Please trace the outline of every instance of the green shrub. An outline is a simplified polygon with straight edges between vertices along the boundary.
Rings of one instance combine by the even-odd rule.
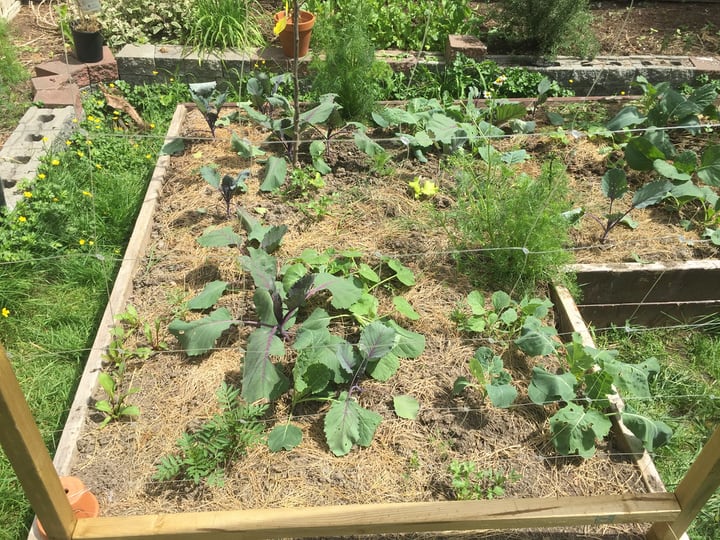
[[[469,33],[481,21],[472,13],[469,0],[417,0],[413,2],[405,2],[381,0],[353,0],[340,3],[333,0],[307,0],[305,8],[317,14],[319,21],[334,12],[343,14],[353,9],[357,5],[366,8],[365,22],[372,40],[377,49],[429,50],[438,51],[444,50],[447,35]]]
[[[599,49],[599,44],[589,30],[592,19],[588,6],[588,0],[502,0],[501,31],[513,41],[524,44],[523,50],[544,54],[568,54],[582,56],[593,56]]]
[[[451,160],[452,173],[457,183],[455,197],[458,204],[448,213],[456,247],[470,252],[460,259],[461,269],[478,278],[483,286],[511,291],[516,294],[533,293],[537,287],[562,278],[562,267],[571,261],[571,254],[567,251],[569,222],[561,214],[569,209],[567,177],[562,164],[552,159],[543,164],[541,173],[535,178],[501,162],[486,163],[466,155],[458,155]]]
[[[190,30],[188,24],[192,22],[191,11],[194,0],[156,0],[149,2],[142,0],[106,0],[103,4],[103,10],[99,18],[103,26],[103,34],[108,45],[112,47],[120,47],[129,43],[145,43],[152,42],[181,43]]]

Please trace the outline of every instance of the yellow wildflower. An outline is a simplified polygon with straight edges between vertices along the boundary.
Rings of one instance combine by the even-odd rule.
[[[159,72],[155,70],[153,70],[152,73],[153,76],[157,76]]]
[[[87,242],[83,239],[79,239],[79,245],[81,245],[81,246],[85,244]]]
[[[99,170],[102,169],[102,165],[100,164],[95,164],[95,168]]]
[[[70,140],[66,140],[65,142],[66,146],[70,146],[72,145],[72,141]]]
[[[42,180],[46,178],[46,175],[43,173],[39,173],[37,176],[38,179]]]
[[[60,165],[60,163],[59,159],[54,159],[51,161],[51,165],[56,166]]]
[[[146,159],[151,159],[152,157],[152,155],[150,154],[146,154]]]
[[[84,156],[84,152],[80,151],[77,151],[76,153],[78,157],[83,158]]]
[[[23,196],[28,199],[32,198],[32,192],[28,191],[24,191]]]
[[[94,195],[91,192],[83,190],[82,193],[83,195],[91,198]]]
[[[154,129],[156,127],[154,123],[150,123],[149,125],[150,129]]]
[[[5,307],[4,306],[0,312],[1,315],[6,318],[9,317],[10,313],[10,310]]]
[[[41,140],[44,143],[46,143],[50,140],[45,136],[43,136]]]
[[[19,222],[24,223],[28,220],[27,219],[25,216],[19,216],[18,219]]]

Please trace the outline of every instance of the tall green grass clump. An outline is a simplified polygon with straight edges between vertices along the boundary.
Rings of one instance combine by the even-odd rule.
[[[259,4],[254,0],[194,0],[189,23],[189,33],[186,39],[185,43],[202,54],[229,49],[233,49],[241,51],[253,47],[260,47],[266,43],[261,28],[261,10]]]
[[[461,269],[479,280],[480,284],[491,288],[512,291],[516,294],[530,293],[552,281],[564,279],[563,266],[571,262],[571,254],[567,251],[569,223],[561,214],[569,209],[568,194],[568,181],[563,164],[554,158],[546,161],[537,177],[521,172],[497,158],[490,159],[490,163],[460,154],[449,161],[449,169],[456,182],[455,196],[456,204],[448,213],[446,225],[456,247],[465,252],[459,259]]]
[[[0,208],[0,339],[7,352],[45,443],[52,453],[55,448],[80,375],[137,214],[141,204],[169,123],[178,101],[189,101],[187,86],[178,84],[133,87],[118,81],[115,85],[141,114],[151,128],[149,133],[119,127],[132,124],[130,119],[108,107],[99,93],[88,94],[82,103],[87,117],[62,145],[64,149],[47,155],[34,176],[19,184],[23,197],[12,211]],[[27,536],[33,513],[5,456],[0,450],[0,540],[18,540]]]

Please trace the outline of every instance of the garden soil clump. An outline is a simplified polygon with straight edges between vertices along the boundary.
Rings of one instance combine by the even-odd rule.
[[[457,376],[466,375],[468,362],[478,345],[492,346],[500,352],[506,344],[492,343],[460,332],[450,316],[473,288],[467,277],[457,272],[447,237],[434,226],[432,209],[450,204],[446,197],[415,201],[406,184],[419,174],[436,179],[441,189],[450,182],[434,158],[418,170],[416,162],[402,162],[392,177],[379,177],[369,171],[361,154],[334,146],[328,159],[333,169],[321,193],[334,194],[334,202],[323,219],[313,219],[278,196],[258,193],[260,166],[230,151],[230,129],[219,129],[214,140],[198,110],[190,109],[181,133],[187,142],[183,154],[172,157],[155,215],[149,246],[135,278],[131,302],[142,321],[160,321],[161,337],[169,347],[146,360],[131,360],[127,381],[139,391],[128,400],[142,411],[136,421],[113,422],[100,429],[101,414],[91,415],[77,443],[78,454],[73,470],[100,500],[101,515],[112,516],[218,510],[448,500],[456,498],[448,468],[453,460],[474,462],[479,470],[492,470],[516,479],[505,484],[506,497],[548,497],[646,492],[636,465],[611,442],[600,442],[594,458],[559,457],[549,440],[548,411],[530,402],[524,391],[535,361],[508,347],[502,357],[522,396],[513,409],[496,409],[471,390],[454,398],[452,387]],[[205,248],[196,241],[206,228],[231,225],[241,233],[236,217],[228,218],[221,195],[198,175],[199,167],[212,163],[229,175],[250,167],[249,192],[235,197],[234,203],[270,225],[286,224],[289,230],[276,256],[285,263],[307,249],[360,249],[369,265],[379,264],[379,255],[392,255],[412,269],[418,282],[402,293],[420,315],[417,321],[398,319],[404,326],[426,337],[426,349],[419,358],[402,361],[399,371],[386,382],[361,380],[358,400],[362,406],[382,415],[382,421],[369,448],[355,448],[345,457],[335,457],[327,447],[323,431],[324,404],[310,403],[295,408],[292,421],[303,429],[303,443],[292,451],[271,453],[265,445],[254,446],[226,466],[223,486],[211,486],[185,479],[162,482],[152,479],[161,457],[178,452],[176,442],[185,433],[192,432],[219,410],[215,394],[223,382],[240,386],[242,355],[249,329],[241,326],[224,334],[210,353],[188,358],[166,325],[207,282],[220,279],[232,284],[219,303],[239,319],[253,318],[252,282],[237,264],[242,247]],[[563,538],[585,531],[617,538],[642,538],[643,525],[606,525],[568,530]],[[393,396],[409,394],[421,403],[417,420],[400,419],[393,411]],[[288,401],[280,400],[268,410],[268,427],[288,420]],[[241,137],[259,144],[267,136],[242,124],[231,128]],[[465,537],[540,538],[546,534],[472,533]],[[381,298],[380,313],[392,313],[391,298]],[[293,358],[289,352],[279,363],[288,372]],[[127,348],[144,345],[128,341]]]

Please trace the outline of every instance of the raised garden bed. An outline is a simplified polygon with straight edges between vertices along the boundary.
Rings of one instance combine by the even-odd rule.
[[[448,199],[415,200],[407,184],[419,174],[438,175],[436,165],[403,160],[391,178],[376,177],[365,169],[363,154],[341,144],[325,189],[339,197],[320,221],[311,220],[301,209],[259,192],[260,164],[230,151],[230,130],[218,129],[214,140],[197,109],[180,107],[168,137],[180,136],[187,142],[181,155],[161,157],[77,397],[54,463],[61,474],[78,474],[100,499],[103,516],[204,509],[261,508],[399,501],[451,499],[456,497],[447,469],[453,459],[476,463],[479,470],[496,470],[509,479],[513,470],[520,476],[504,485],[507,496],[555,497],[563,495],[635,492],[663,490],[657,475],[643,476],[639,471],[652,472],[652,462],[619,431],[620,439],[598,443],[598,453],[591,459],[558,456],[547,436],[547,411],[522,397],[514,409],[495,408],[476,394],[452,396],[455,378],[467,373],[467,363],[483,338],[461,333],[450,317],[474,287],[454,266],[447,237],[433,231],[428,220],[428,204],[443,208]],[[384,417],[369,448],[356,448],[343,457],[335,457],[326,447],[321,418],[323,406],[308,405],[295,411],[294,419],[304,433],[302,445],[289,452],[272,453],[264,446],[253,447],[225,470],[225,484],[217,487],[182,479],[163,483],[152,479],[160,458],[176,451],[175,441],[186,431],[193,432],[218,409],[213,395],[223,381],[239,384],[241,359],[248,328],[226,332],[210,353],[189,358],[165,330],[172,313],[210,281],[222,279],[232,283],[234,291],[221,302],[240,318],[253,314],[248,276],[237,266],[238,248],[207,248],[196,242],[206,227],[220,228],[233,223],[218,192],[200,177],[197,170],[210,162],[231,173],[249,166],[248,192],[234,201],[271,224],[287,224],[290,229],[279,252],[283,261],[290,261],[305,249],[359,249],[370,263],[382,254],[399,258],[419,279],[403,294],[422,318],[415,322],[399,318],[407,328],[425,335],[425,351],[416,359],[405,360],[386,384],[365,379],[358,400],[364,406]],[[158,340],[168,341],[169,350],[129,362],[129,384],[141,390],[129,400],[142,411],[136,422],[114,422],[99,430],[102,415],[87,406],[104,395],[94,389],[114,317],[127,311],[127,301],[136,307],[139,321],[160,322]],[[515,351],[503,358],[522,394],[528,382],[521,381],[535,362]],[[392,409],[394,395],[413,395],[421,405],[416,421],[396,417]],[[232,127],[239,137],[259,144],[267,136],[245,122]],[[605,525],[591,531],[639,535],[643,528]],[[288,418],[288,402],[279,402],[270,419]],[[561,322],[578,317],[567,307],[559,313]],[[391,297],[381,297],[380,310],[392,312]],[[132,336],[124,345],[130,349],[146,345]],[[641,455],[642,467],[634,462]]]

